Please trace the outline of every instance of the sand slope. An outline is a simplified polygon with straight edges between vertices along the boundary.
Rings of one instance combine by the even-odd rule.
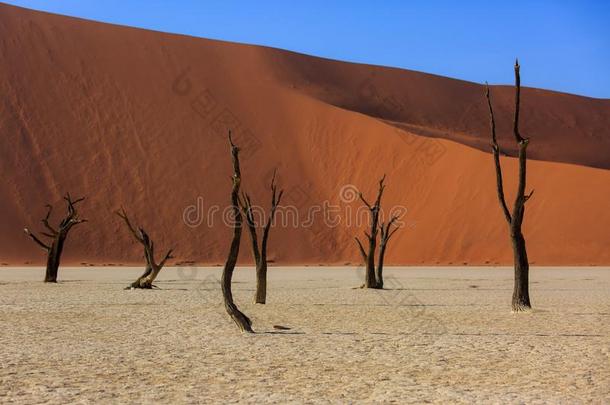
[[[222,224],[222,210],[228,203],[231,167],[225,133],[231,127],[243,149],[244,186],[258,205],[269,206],[267,184],[274,168],[279,169],[279,181],[286,190],[284,204],[296,206],[300,225],[273,230],[269,257],[282,264],[356,263],[360,260],[352,237],[360,232],[352,220],[358,201],[344,204],[339,195],[345,185],[354,185],[372,198],[377,178],[387,172],[386,207],[401,205],[408,209],[403,230],[397,234],[386,261],[395,264],[507,264],[512,260],[507,233],[496,198],[491,154],[487,153],[487,117],[481,85],[409,71],[331,61],[268,48],[233,44],[109,25],[0,5],[0,95],[0,169],[4,177],[0,185],[0,261],[13,264],[43,263],[43,254],[22,233],[23,225],[37,226],[48,201],[60,206],[64,191],[89,197],[81,212],[91,222],[75,230],[64,255],[68,263],[136,263],[142,253],[110,211],[122,204],[149,230],[160,250],[175,245],[178,260],[214,264],[224,262],[230,230]],[[532,261],[536,264],[610,264],[610,170],[610,102],[534,89],[523,89],[523,133],[532,138],[529,186],[537,190],[529,205],[524,227]],[[514,150],[509,135],[512,94],[511,88],[493,87],[502,142],[509,154]],[[312,206],[323,206],[325,201],[338,206],[341,222],[327,226],[318,211],[310,222],[306,216]],[[503,160],[510,201],[517,169],[512,157]],[[187,226],[182,219],[186,209],[190,219],[204,219],[198,227]],[[215,205],[209,227],[205,212]],[[248,260],[249,252],[244,242],[242,261]],[[526,82],[527,61],[522,71]]]

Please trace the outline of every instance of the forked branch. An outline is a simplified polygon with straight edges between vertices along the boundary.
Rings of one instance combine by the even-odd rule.
[[[367,255],[365,250],[361,242],[358,237],[355,237],[355,241],[356,241],[359,248],[359,250],[364,261],[366,262],[367,258]]]
[[[41,220],[46,231],[39,233],[49,239],[48,243],[44,242],[28,228],[24,228],[24,232],[39,246],[47,252],[47,262],[45,278],[45,282],[56,282],[62,251],[63,253],[64,242],[69,232],[73,226],[88,221],[85,219],[80,219],[77,211],[75,205],[84,200],[84,197],[76,200],[72,199],[69,192],[63,197],[67,204],[67,214],[60,222],[58,227],[52,226],[49,221],[54,207],[50,204],[46,204],[47,211],[45,216]]]
[[[128,229],[137,241],[143,245],[146,264],[145,272],[134,282],[129,285],[126,289],[151,289],[155,287],[153,283],[161,270],[169,259],[173,258],[172,253],[174,249],[169,249],[162,261],[157,263],[155,259],[154,243],[146,232],[142,227],[134,227],[123,207],[122,207],[114,213],[121,218],[125,223]]]
[[[359,198],[370,211],[369,220],[370,229],[364,233],[368,241],[368,252],[357,237],[355,238],[360,252],[366,265],[365,282],[364,286],[367,288],[382,288],[383,282],[380,278],[376,276],[375,263],[375,257],[377,242],[377,237],[379,230],[379,218],[381,201],[385,187],[384,183],[386,175],[385,177],[385,173],[378,183],[378,192],[374,204],[370,204],[364,197],[362,193],[359,193]]]
[[[276,183],[276,171],[274,170],[270,186],[271,192],[271,208],[265,225],[263,229],[260,246],[258,242],[257,225],[254,218],[252,202],[249,194],[243,193],[239,202],[242,211],[250,234],[252,254],[255,261],[256,271],[256,282],[255,303],[266,304],[267,266],[267,245],[271,226],[273,222],[276,210],[280,202],[283,195],[283,190],[278,191]]]
[[[505,200],[499,156],[499,148],[496,137],[495,123],[489,88],[486,84],[486,96],[490,114],[491,141],[496,173],[497,195],[505,218],[509,225],[514,258],[514,285],[512,301],[512,311],[522,311],[531,308],[529,296],[529,263],[526,248],[525,239],[522,232],[522,226],[525,210],[525,204],[533,195],[533,189],[529,194],[525,194],[526,182],[527,154],[527,147],[529,143],[529,139],[523,137],[519,131],[520,97],[520,67],[517,59],[514,66],[515,78],[515,105],[513,125],[513,135],[518,147],[518,158],[519,170],[518,185],[512,212],[510,214]]]

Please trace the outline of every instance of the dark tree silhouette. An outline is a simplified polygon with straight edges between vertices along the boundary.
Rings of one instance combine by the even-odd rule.
[[[370,214],[370,232],[365,232],[368,242],[368,253],[357,236],[355,239],[366,266],[364,288],[369,288],[382,289],[384,284],[383,279],[383,266],[385,253],[388,241],[398,228],[391,229],[398,217],[394,216],[386,223],[379,223],[379,218],[381,207],[381,200],[385,187],[384,183],[385,179],[385,174],[379,182],[378,194],[374,204],[371,205],[363,196],[360,192],[359,197],[369,210]],[[377,245],[377,239],[379,231],[381,235],[377,270],[375,267],[375,256]]]
[[[73,226],[88,221],[85,219],[80,219],[77,211],[75,205],[84,200],[84,197],[73,200],[68,192],[64,197],[67,205],[67,214],[62,220],[57,228],[55,228],[49,224],[49,219],[53,209],[52,205],[48,204],[46,206],[48,210],[45,218],[41,220],[47,231],[40,233],[50,239],[50,244],[44,243],[33,233],[27,228],[24,228],[24,232],[48,254],[46,267],[45,282],[57,282],[58,270],[65,241],[69,233]]]
[[[242,224],[243,220],[239,204],[239,198],[241,178],[239,159],[239,149],[233,142],[231,136],[231,132],[229,132],[229,141],[232,158],[233,170],[231,200],[234,217],[233,226],[233,236],[227,260],[223,269],[221,284],[225,308],[227,312],[238,326],[242,332],[254,333],[251,327],[251,320],[243,313],[239,310],[233,300],[231,285],[233,275],[239,252],[242,230]]]
[[[277,187],[275,183],[275,170],[271,182],[271,207],[269,216],[263,230],[261,243],[259,248],[256,226],[250,196],[244,192],[240,201],[240,205],[246,219],[246,223],[249,229],[252,247],[252,253],[255,261],[256,269],[256,290],[254,300],[255,303],[266,304],[267,278],[267,244],[269,233],[276,209],[280,202],[283,194],[283,190],[277,191]]]
[[[161,262],[157,263],[155,259],[154,243],[142,227],[134,227],[129,219],[123,207],[114,213],[123,219],[129,230],[136,240],[144,246],[144,256],[146,260],[146,266],[145,271],[137,280],[130,284],[126,289],[151,289],[154,287],[153,283],[156,278],[168,259],[172,258],[173,249],[169,250]]]
[[[490,115],[491,143],[496,174],[497,194],[502,211],[509,227],[514,257],[514,287],[512,299],[512,310],[516,312],[527,310],[531,308],[529,293],[529,265],[524,237],[521,229],[525,211],[525,204],[533,194],[533,189],[529,194],[525,194],[526,182],[526,165],[527,157],[526,150],[530,140],[521,136],[519,130],[520,90],[520,67],[517,59],[514,66],[515,78],[515,105],[513,127],[513,134],[518,147],[519,173],[518,186],[512,213],[508,209],[504,193],[502,172],[500,162],[500,149],[497,141],[494,115],[489,88],[486,84],[486,97]]]
[[[376,272],[376,277],[377,287],[381,289],[384,287],[383,274],[384,257],[387,245],[390,239],[393,235],[398,229],[398,228],[391,229],[396,220],[398,220],[398,216],[394,216],[386,223],[382,223],[379,228],[380,234],[380,240],[379,255],[377,267]]]

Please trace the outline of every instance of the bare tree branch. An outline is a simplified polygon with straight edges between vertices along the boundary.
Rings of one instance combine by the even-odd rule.
[[[490,116],[490,122],[492,142],[492,149],[496,174],[497,192],[498,199],[501,205],[505,218],[508,223],[511,223],[511,216],[505,199],[503,185],[503,177],[500,162],[500,150],[496,136],[496,128],[490,92],[488,84],[486,82],[486,95]]]
[[[260,251],[258,245],[258,237],[256,229],[256,225],[254,221],[254,217],[252,209],[251,199],[248,194],[242,193],[239,201],[241,208],[246,220],[246,224],[248,228],[250,234],[251,248],[254,260],[256,265],[258,265],[261,259]]]
[[[519,128],[520,103],[520,66],[517,58],[514,65],[515,74],[515,105],[513,125],[513,131],[515,139],[518,144],[524,141],[524,138],[520,135]]]
[[[360,191],[359,196],[360,200],[370,209],[368,210],[372,210],[373,208],[370,203],[367,202],[365,198],[364,198],[362,193]]]
[[[391,219],[386,223],[382,223],[380,226],[380,244],[383,245],[387,244],[391,237],[398,229],[398,228],[391,229],[392,225],[400,218],[396,215],[395,215],[391,217]]]
[[[386,177],[385,173],[381,179],[380,178],[379,184],[379,188],[377,197],[374,208],[375,206],[378,210],[379,209],[382,195],[385,188],[384,183]]]
[[[46,251],[48,251],[52,248],[51,247],[42,242],[38,237],[27,228],[24,228],[24,232],[36,243],[42,248]]]
[[[356,236],[355,239],[358,245],[360,252],[365,263],[366,263],[367,259],[367,256],[364,248],[362,244],[358,238]]]
[[[388,235],[386,239],[386,242],[390,240],[391,238],[396,232],[399,228],[394,228]]]
[[[115,211],[115,214],[124,220],[128,228],[136,240],[141,243],[144,243],[143,237],[141,233],[135,229],[133,225],[132,225],[124,208],[122,207],[121,206],[120,210]]]
[[[262,239],[261,250],[266,261],[267,243],[269,234],[271,226],[273,222],[276,210],[282,198],[284,191],[283,189],[279,191],[279,195],[277,192],[277,187],[275,183],[276,175],[276,169],[274,169],[273,177],[272,178],[270,187],[271,191],[271,204],[270,213],[263,231],[263,235]]]
[[[48,221],[53,209],[53,208],[51,204],[45,204],[48,209],[47,213],[44,219],[41,220],[41,221],[45,227],[49,230],[52,235],[52,236],[49,237],[55,237],[53,236],[57,235],[58,231],[50,225]]]
[[[163,267],[168,259],[170,259],[175,258],[172,256],[173,248],[167,252],[165,256],[159,264],[159,267]]]

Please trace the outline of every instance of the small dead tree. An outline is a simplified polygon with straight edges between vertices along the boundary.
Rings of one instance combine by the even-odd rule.
[[[366,206],[370,212],[370,232],[364,232],[368,242],[368,253],[357,236],[355,238],[366,267],[364,288],[368,288],[383,289],[383,266],[385,253],[388,241],[398,228],[392,229],[391,228],[399,217],[394,216],[386,223],[379,223],[379,217],[381,209],[381,200],[385,187],[384,183],[385,179],[385,174],[379,182],[378,194],[374,204],[371,205],[363,196],[360,192],[359,197]],[[380,244],[380,248],[377,268],[375,268],[375,256],[377,245],[377,239],[379,231],[381,233]]]
[[[256,225],[250,196],[246,193],[242,193],[242,197],[240,201],[241,208],[246,219],[246,223],[249,229],[252,247],[252,253],[255,261],[256,271],[256,290],[254,300],[255,303],[262,304],[266,304],[267,278],[267,243],[271,226],[275,212],[281,200],[283,194],[283,190],[277,191],[277,187],[275,183],[275,170],[270,184],[271,194],[271,207],[269,216],[263,230],[261,243],[259,248]]]
[[[221,284],[225,308],[227,312],[242,332],[254,333],[251,327],[251,320],[243,313],[239,310],[233,300],[231,284],[234,270],[237,262],[240,246],[243,220],[239,204],[239,197],[241,181],[241,176],[239,160],[239,148],[232,142],[231,133],[229,131],[229,141],[232,159],[233,169],[231,198],[232,208],[234,216],[233,227],[233,236],[227,260],[223,269]]]
[[[88,221],[85,219],[80,219],[77,210],[74,206],[85,199],[84,197],[73,200],[68,192],[64,197],[67,205],[67,214],[56,229],[50,225],[49,219],[53,209],[51,204],[46,205],[48,210],[46,216],[41,221],[46,229],[46,232],[41,232],[41,234],[50,239],[50,244],[44,243],[32,232],[28,228],[24,228],[24,232],[47,253],[47,262],[46,267],[45,282],[57,282],[58,270],[62,253],[63,252],[64,244],[69,232],[73,226]]]
[[[486,97],[490,115],[491,143],[496,174],[497,194],[502,211],[509,227],[514,257],[514,286],[512,300],[512,311],[517,312],[531,309],[529,294],[529,263],[527,255],[525,240],[521,229],[525,211],[525,203],[532,197],[533,189],[529,194],[525,194],[526,184],[526,165],[527,157],[526,150],[530,140],[521,136],[519,130],[520,90],[520,67],[517,59],[514,66],[515,78],[515,105],[513,125],[513,134],[518,147],[519,173],[518,186],[512,213],[508,209],[504,194],[502,172],[500,162],[500,149],[496,137],[495,121],[489,88],[486,84]]]
[[[122,209],[115,211],[116,215],[123,219],[129,230],[136,240],[144,246],[144,255],[146,262],[145,272],[135,281],[124,289],[151,289],[155,287],[153,283],[156,278],[168,259],[172,258],[173,249],[170,249],[162,260],[158,264],[155,259],[154,243],[142,227],[134,227],[129,219],[127,214],[123,207]]]

